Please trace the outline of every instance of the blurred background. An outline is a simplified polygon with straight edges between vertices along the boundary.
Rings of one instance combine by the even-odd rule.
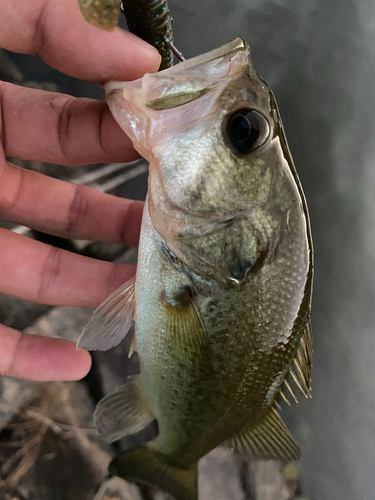
[[[375,4],[367,0],[312,0],[305,2],[294,0],[169,0],[174,19],[175,44],[188,58],[222,45],[237,36],[243,36],[251,45],[254,66],[276,94],[290,147],[309,205],[315,250],[315,280],[312,315],[314,341],[313,398],[282,410],[282,415],[301,445],[303,457],[299,464],[249,463],[232,458],[223,448],[201,461],[200,499],[231,500],[370,500],[375,498],[375,312],[374,302],[375,254],[375,142],[373,138],[375,126]],[[108,353],[95,354],[93,370],[84,382],[73,384],[36,384],[5,379],[1,381],[0,410],[0,497],[5,500],[146,499],[167,497],[148,488],[114,482],[101,484],[109,457],[119,450],[104,445],[92,428],[91,415],[93,406],[98,399],[121,382],[125,376],[121,357],[124,348],[120,346]],[[75,339],[89,316],[90,311],[38,306],[0,296],[0,321],[16,328]],[[142,199],[146,193],[147,167],[142,161],[127,166],[105,165],[80,170],[22,161],[23,166],[77,182],[87,183],[118,195]],[[1,52],[0,57],[0,78],[20,84],[65,92],[75,95],[102,98],[99,85],[80,82],[50,69],[37,58]],[[135,262],[136,251],[98,243],[57,241],[51,243],[100,258]],[[27,235],[44,240],[48,237],[34,232]]]

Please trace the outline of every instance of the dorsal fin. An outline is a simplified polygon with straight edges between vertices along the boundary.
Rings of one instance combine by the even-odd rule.
[[[308,322],[304,328],[296,355],[290,369],[285,378],[274,401],[274,406],[279,407],[280,400],[283,400],[290,405],[290,403],[286,395],[289,393],[296,402],[298,402],[292,386],[293,382],[301,392],[307,397],[311,397],[311,381],[312,359],[312,338],[310,322]]]

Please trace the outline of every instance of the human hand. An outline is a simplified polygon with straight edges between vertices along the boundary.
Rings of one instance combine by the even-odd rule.
[[[46,177],[38,173],[22,169],[5,160],[7,156],[75,166],[93,163],[113,161],[131,161],[138,157],[129,140],[115,122],[104,102],[77,98],[61,94],[29,89],[0,82],[0,220],[19,223],[55,235],[79,239],[111,241],[135,246],[138,241],[143,203],[117,198],[86,187]],[[146,72],[156,72],[161,61],[157,51],[136,37],[119,29],[109,33],[89,25],[80,14],[77,0],[0,0],[0,47],[19,53],[37,54],[49,65],[72,76],[91,81],[130,80],[140,77]],[[95,307],[109,294],[134,274],[133,266],[118,265],[85,257],[52,247],[0,228],[0,292],[33,302],[60,305]],[[88,372],[91,362],[88,352],[75,350],[75,343],[60,339],[53,339],[25,334],[0,324],[0,374],[34,380],[73,380],[81,378]]]

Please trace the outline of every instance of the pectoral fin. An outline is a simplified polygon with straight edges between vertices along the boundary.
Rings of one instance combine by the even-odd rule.
[[[81,334],[77,343],[77,349],[96,350],[100,350],[105,351],[119,344],[128,333],[132,325],[135,301],[134,291],[135,277],[133,277],[108,297],[94,312],[92,318]]]
[[[236,452],[243,454],[255,459],[290,460],[296,460],[300,458],[300,451],[292,436],[275,410],[272,407],[259,422],[255,426],[251,425],[245,426],[241,432],[236,436],[227,441],[229,448]]]
[[[103,398],[97,405],[94,415],[94,423],[106,442],[110,443],[126,436],[129,436],[142,430],[155,419],[146,399],[142,382],[140,376],[136,375],[129,378],[127,383],[119,387],[112,393]]]

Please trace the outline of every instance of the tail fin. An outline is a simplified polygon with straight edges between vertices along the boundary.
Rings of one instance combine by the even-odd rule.
[[[170,494],[177,500],[198,500],[197,479],[197,463],[187,469],[174,466],[168,463],[165,456],[154,449],[147,446],[142,446],[128,450],[112,461],[109,467],[109,473],[129,480],[134,480],[148,483],[157,486]]]

